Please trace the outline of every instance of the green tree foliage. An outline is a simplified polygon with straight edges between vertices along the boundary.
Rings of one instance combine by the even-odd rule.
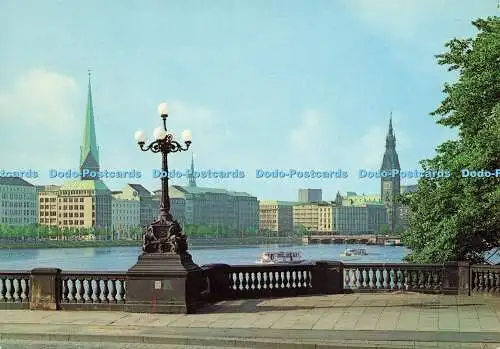
[[[437,56],[439,64],[448,66],[448,70],[458,72],[458,77],[455,82],[444,86],[445,97],[440,106],[431,115],[439,117],[437,124],[457,129],[458,139],[445,142],[436,149],[437,154],[433,159],[423,160],[421,164],[424,170],[451,170],[451,177],[437,179],[423,178],[419,180],[417,191],[404,196],[401,201],[410,207],[411,213],[409,219],[410,228],[402,234],[403,242],[413,251],[406,260],[417,263],[438,263],[449,261],[466,260],[477,263],[482,263],[487,259],[489,252],[500,247],[500,177],[480,178],[464,178],[461,173],[462,169],[495,171],[500,168],[500,17],[475,20],[473,24],[478,30],[477,37],[463,40],[453,39],[445,45],[449,51]]]

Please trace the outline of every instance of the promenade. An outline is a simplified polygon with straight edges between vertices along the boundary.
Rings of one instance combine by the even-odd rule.
[[[173,347],[194,348],[200,346],[244,348],[322,348],[494,348],[500,347],[500,298],[435,295],[428,295],[412,293],[373,293],[299,297],[275,299],[223,301],[206,307],[197,314],[187,315],[153,314],[138,314],[119,312],[85,311],[50,311],[0,310],[0,342],[31,340],[78,342],[101,342],[100,348],[107,348],[102,343],[128,343],[126,347],[143,348],[153,348],[157,344],[169,344]]]

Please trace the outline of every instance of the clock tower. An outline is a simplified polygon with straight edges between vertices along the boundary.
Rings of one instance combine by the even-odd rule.
[[[395,232],[399,222],[399,210],[400,204],[395,201],[400,192],[400,177],[399,173],[393,176],[391,172],[394,170],[400,171],[400,166],[397,152],[396,151],[396,141],[392,125],[392,112],[391,114],[389,124],[389,129],[386,138],[386,142],[385,151],[381,168],[381,172],[384,171],[388,173],[388,176],[381,176],[381,199],[387,208],[389,228],[391,234]]]

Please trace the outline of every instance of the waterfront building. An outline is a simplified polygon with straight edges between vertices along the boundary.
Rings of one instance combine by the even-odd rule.
[[[140,227],[140,202],[138,196],[132,197],[123,197],[123,191],[112,191],[112,228],[114,232],[118,232],[123,233],[130,232],[134,228]]]
[[[19,177],[0,177],[0,224],[17,225],[24,225],[37,223],[37,199],[36,188],[34,185]]]
[[[186,201],[183,195],[178,196],[178,191],[169,189],[170,205],[170,212],[173,218],[180,223],[183,227],[185,223],[185,217]],[[154,190],[152,200],[153,206],[152,213],[153,217],[153,221],[158,219],[159,213],[160,204],[161,196],[161,190]]]
[[[152,195],[150,191],[140,184],[131,184],[129,183],[122,189],[121,193],[116,196],[126,200],[138,199],[140,206],[140,226],[147,226],[157,219],[158,213],[153,214],[153,204]]]
[[[58,193],[60,186],[54,185],[47,185],[45,186],[37,186],[37,197],[38,219],[38,223],[42,225],[53,226],[58,226]]]
[[[334,220],[334,232],[337,234],[375,234],[381,232],[383,226],[388,224],[387,210],[379,195],[369,194],[365,194],[359,195],[354,192],[348,192],[343,196],[337,192]],[[339,205],[340,201],[343,204]]]
[[[68,181],[59,187],[47,186],[38,192],[40,208],[40,213],[44,212],[50,215],[40,216],[40,224],[47,225],[54,225],[54,212],[57,218],[57,225],[62,228],[93,228],[110,229],[112,225],[112,199],[111,192],[102,180],[92,176],[92,171],[99,172],[99,153],[96,139],[91,82],[89,73],[88,88],[88,95],[80,157],[79,168],[81,174],[80,179]],[[54,199],[56,199],[57,207],[54,207]]]
[[[263,200],[259,202],[259,231],[269,231],[277,234],[278,235],[293,232],[293,206],[297,204],[296,202],[291,202],[272,200]]]
[[[299,202],[308,203],[317,203],[322,202],[322,190],[320,189],[299,189],[298,194],[298,200]]]
[[[380,186],[381,194],[381,198],[387,209],[389,229],[393,234],[399,225],[400,204],[397,203],[397,198],[400,194],[400,175],[398,174],[394,176],[382,177]],[[380,171],[384,171],[401,170],[398,155],[396,151],[396,140],[392,124],[392,112],[391,114],[389,124],[389,128],[386,139],[385,151]]]
[[[259,211],[257,198],[247,193],[230,191],[224,189],[174,185],[170,187],[169,193],[172,197],[183,198],[185,201],[185,223],[188,224],[224,226],[240,231],[254,230],[258,229],[258,219]]]
[[[293,224],[295,231],[301,227],[303,227],[314,234],[333,234],[333,203],[325,202],[317,202],[315,203],[301,203],[293,206]]]

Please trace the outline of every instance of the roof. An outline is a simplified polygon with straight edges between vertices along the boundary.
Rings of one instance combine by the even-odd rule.
[[[129,186],[138,193],[139,196],[150,196],[151,194],[151,192],[145,188],[145,187],[140,184],[134,184],[128,183],[127,185]]]
[[[20,177],[0,177],[0,185],[13,186],[25,186],[34,187],[34,185],[28,182]]]
[[[291,206],[300,204],[302,203],[296,202],[285,201],[273,200],[262,200],[258,202],[260,203],[258,204],[267,205],[274,205]]]
[[[109,188],[108,188],[102,180],[86,180],[79,179],[75,180],[69,181],[63,184],[60,188],[61,192],[63,190],[88,190],[103,191],[110,192]]]
[[[241,197],[254,197],[254,196],[250,194],[245,192],[241,192],[229,191],[224,189],[216,188],[196,187],[182,186],[174,185],[173,188],[177,190],[186,194],[225,194],[230,196]]]
[[[85,120],[83,136],[81,148],[80,161],[80,168],[94,168],[99,166],[99,157],[97,144],[96,139],[95,126],[93,108],[91,87],[90,76],[89,72],[88,91],[88,96]]]

